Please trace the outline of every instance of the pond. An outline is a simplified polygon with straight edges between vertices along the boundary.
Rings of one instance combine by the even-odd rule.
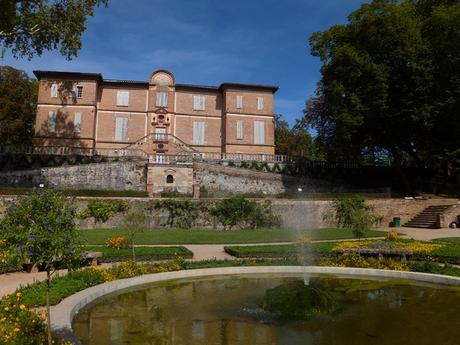
[[[233,275],[179,280],[157,283],[101,298],[81,311],[74,320],[74,332],[84,345],[154,344],[159,345],[260,345],[332,345],[391,344],[418,345],[429,344],[460,345],[460,292],[459,288],[439,287],[405,281],[364,280],[321,276],[317,278],[328,292],[337,299],[338,309],[331,314],[317,316],[307,320],[278,319],[261,308],[266,290],[302,277],[264,275]]]

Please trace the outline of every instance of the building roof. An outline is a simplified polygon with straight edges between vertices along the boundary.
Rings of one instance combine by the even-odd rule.
[[[86,79],[95,79],[99,81],[103,81],[103,77],[102,74],[98,73],[75,72],[50,71],[38,70],[37,70],[32,71],[37,78],[37,79],[41,79],[43,77],[52,77],[63,78]]]
[[[148,87],[149,81],[120,80],[118,79],[104,79],[101,73],[96,73],[74,72],[54,71],[36,70],[32,72],[34,73],[38,80],[44,77],[70,78],[77,79],[90,79],[109,84],[127,84]],[[269,91],[275,93],[279,88],[278,86],[270,85],[253,84],[243,83],[225,82],[217,86],[186,84],[175,84],[176,88],[189,89],[203,89],[211,91],[221,91],[228,88],[252,90],[255,89]]]

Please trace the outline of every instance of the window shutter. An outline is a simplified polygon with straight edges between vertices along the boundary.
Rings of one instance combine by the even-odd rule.
[[[128,106],[129,104],[129,92],[127,91],[117,91],[117,106]]]
[[[51,87],[51,97],[53,98],[57,98],[58,96],[58,85],[55,83],[53,83]]]
[[[236,130],[237,128],[236,138],[239,139],[243,139],[243,121],[239,120],[236,123],[237,126]]]
[[[243,108],[243,96],[239,95],[237,95],[236,98],[236,108],[241,109]]]
[[[49,112],[48,117],[48,124],[47,128],[49,133],[55,133],[56,131],[56,112]]]
[[[194,95],[194,110],[205,110],[205,96],[201,95]]]
[[[262,97],[258,97],[257,100],[257,110],[263,110],[264,108],[264,98]]]
[[[264,121],[254,121],[254,144],[258,144],[261,145],[265,144]]]
[[[76,112],[74,115],[74,132],[76,133],[80,133],[81,131],[81,123],[82,113],[80,112]]]
[[[196,121],[194,121],[193,124],[193,144],[196,145],[204,145],[204,122]]]
[[[116,119],[116,127],[115,140],[118,141],[125,141],[127,140],[128,128],[128,118],[118,117]]]
[[[156,92],[156,106],[159,107],[167,107],[167,102],[168,96],[167,92],[160,91],[162,92]]]

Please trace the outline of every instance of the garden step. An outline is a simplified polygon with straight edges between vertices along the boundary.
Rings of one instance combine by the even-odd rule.
[[[402,225],[406,227],[423,228],[428,228],[432,229],[439,228],[437,220],[438,220],[438,216],[442,215],[451,205],[435,205],[426,207],[424,210],[409,221]]]

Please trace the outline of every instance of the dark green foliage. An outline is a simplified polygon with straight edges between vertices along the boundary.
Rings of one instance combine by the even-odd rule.
[[[35,117],[35,110],[37,99],[38,89],[38,85],[37,81],[30,79],[24,71],[18,70],[8,66],[0,66],[0,145],[21,145],[25,146],[30,145],[33,135],[33,128]]]
[[[301,121],[297,120],[295,124],[291,129],[287,121],[283,120],[281,115],[277,114],[275,118],[275,153],[281,155],[286,155],[294,157],[302,157],[307,156],[312,158],[316,157],[315,152],[313,139]]]
[[[350,228],[356,237],[361,238],[365,236],[367,232],[369,232],[372,226],[376,225],[382,218],[371,213],[373,211],[373,207],[365,204],[365,199],[359,196],[353,196],[346,198],[336,199],[333,204],[337,225],[342,228]]]
[[[74,223],[75,213],[73,205],[62,195],[53,191],[48,190],[33,193],[28,196],[19,198],[8,206],[5,216],[0,220],[0,238],[6,241],[6,246],[12,249],[16,257],[23,263],[27,261],[42,266],[47,270],[53,270],[57,262],[70,264],[73,259],[79,256],[80,239]]]
[[[93,217],[96,222],[106,222],[113,214],[118,213],[124,212],[130,209],[131,206],[128,202],[119,200],[113,201],[109,201],[95,200],[89,202],[86,209],[79,213],[79,217],[82,219]]]
[[[205,215],[208,212],[209,208],[208,204],[200,202],[196,202],[188,200],[183,200],[167,199],[154,202],[153,209],[158,210],[164,209],[168,211],[168,218],[167,222],[169,227],[191,228],[196,220],[201,216]]]
[[[454,276],[460,276],[460,267],[452,266],[447,264],[441,265],[438,263],[430,261],[414,261],[409,263],[409,267],[411,271],[428,273],[439,274]]]
[[[211,210],[211,214],[215,217],[224,228],[224,229],[236,227],[243,228],[256,228],[278,226],[280,225],[280,219],[272,213],[270,201],[264,201],[263,203],[259,203],[249,200],[242,196],[238,195],[218,202],[215,207]]]
[[[311,53],[322,60],[321,79],[318,84],[316,96],[308,101],[305,111],[304,122],[318,131],[318,143],[331,159],[365,161],[378,164],[391,160],[395,166],[411,165],[421,167],[429,166],[447,173],[460,166],[460,97],[460,44],[460,3],[456,1],[400,1],[376,0],[366,3],[348,16],[348,24],[335,25],[324,31],[315,33],[310,37]]]
[[[43,0],[39,1],[23,0],[2,0],[0,10],[0,45],[5,49],[10,49],[14,57],[26,57],[30,59],[35,55],[41,56],[43,51],[58,49],[62,55],[69,59],[77,54],[81,46],[81,36],[86,28],[86,20],[88,16],[93,16],[95,7],[102,5],[107,6],[108,0],[75,0],[57,1]]]
[[[167,260],[174,259],[178,256],[185,258],[192,258],[194,253],[182,246],[172,246],[170,247],[135,247],[135,258],[139,261],[146,261]],[[132,259],[132,248],[122,249],[92,246],[85,246],[85,251],[102,252],[103,257],[98,259],[98,262],[114,262],[127,261]]]
[[[333,313],[338,307],[337,303],[331,294],[328,293],[324,288],[315,286],[315,280],[312,280],[310,285],[305,285],[303,281],[295,281],[283,284],[271,289],[267,290],[262,304],[262,308],[274,314],[277,318],[286,319],[309,319],[317,315]]]

